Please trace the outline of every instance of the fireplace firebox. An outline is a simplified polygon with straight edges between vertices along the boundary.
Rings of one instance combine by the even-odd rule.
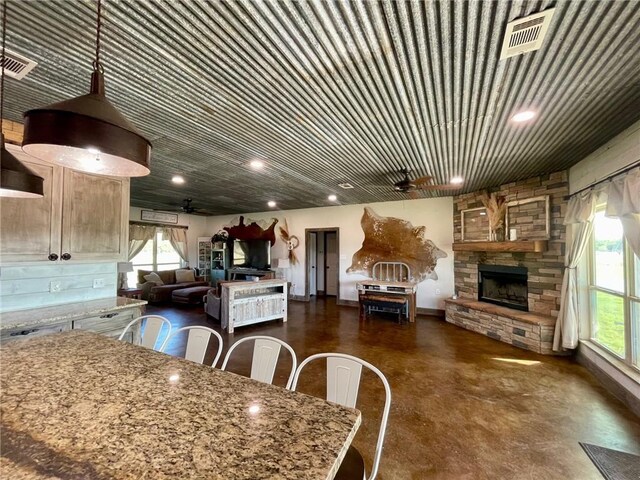
[[[497,265],[488,265],[480,264],[478,267],[478,300],[511,308],[524,311],[528,311],[528,305],[527,268]]]

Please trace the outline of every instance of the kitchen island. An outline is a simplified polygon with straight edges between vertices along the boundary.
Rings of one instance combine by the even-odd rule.
[[[3,395],[0,411],[2,442],[0,477],[29,479],[54,478],[111,479],[187,479],[191,478],[224,479],[332,479],[336,472],[359,426],[361,417],[358,411],[298,393],[91,333],[73,331],[7,343],[2,349],[0,379]]]

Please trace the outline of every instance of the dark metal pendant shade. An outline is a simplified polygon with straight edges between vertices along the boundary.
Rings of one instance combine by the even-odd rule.
[[[6,149],[4,141],[4,136],[0,133],[0,140],[1,144],[0,153],[0,197],[40,198],[44,195],[43,179],[28,168]]]
[[[76,170],[104,175],[134,177],[144,176],[150,173],[151,144],[108,100],[104,93],[104,80],[102,72],[94,71],[92,75],[91,93],[44,107],[27,111],[24,115],[24,135],[22,147],[25,152],[38,158]]]

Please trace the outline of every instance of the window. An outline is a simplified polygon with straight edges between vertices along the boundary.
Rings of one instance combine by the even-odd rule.
[[[596,211],[591,242],[590,283],[591,340],[603,347],[628,364],[640,368],[640,261],[628,246],[624,238],[622,224],[618,219],[607,218],[604,214],[604,207]]]
[[[162,232],[158,231],[152,240],[148,241],[145,246],[132,260],[134,271],[128,274],[128,285],[135,285],[137,282],[137,269],[159,271],[176,269],[181,267],[181,259],[179,255],[172,246],[169,240],[164,240]]]

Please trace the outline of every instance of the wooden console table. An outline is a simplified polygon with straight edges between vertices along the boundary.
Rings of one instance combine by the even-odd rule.
[[[357,283],[357,288],[360,300],[368,295],[385,296],[392,298],[403,298],[407,300],[408,304],[408,317],[410,322],[415,322],[416,308],[416,300],[417,284],[412,282],[381,281],[375,280],[365,280]],[[363,311],[363,306],[362,301],[359,301],[360,314],[362,317]]]
[[[222,284],[221,300],[222,304],[221,311],[221,327],[227,329],[228,333],[233,333],[235,327],[253,324],[278,319],[282,319],[285,323],[287,319],[288,295],[287,281],[274,279],[268,280],[241,282],[230,282]]]

